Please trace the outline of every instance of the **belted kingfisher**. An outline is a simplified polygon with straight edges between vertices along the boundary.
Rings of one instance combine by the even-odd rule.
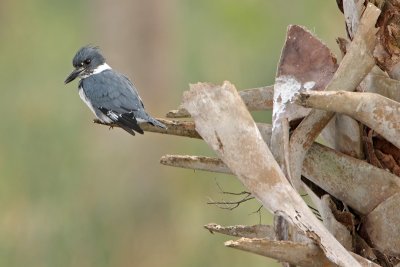
[[[90,46],[84,46],[75,55],[72,62],[75,69],[72,72],[66,79],[64,83],[66,84],[80,77],[78,89],[81,98],[102,123],[111,124],[115,124],[134,136],[136,132],[143,134],[143,130],[139,127],[138,122],[144,122],[166,129],[165,125],[153,118],[145,111],[143,103],[135,87],[127,77],[113,70],[106,62],[98,47]]]

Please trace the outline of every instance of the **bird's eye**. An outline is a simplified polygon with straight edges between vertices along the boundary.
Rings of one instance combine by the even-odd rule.
[[[83,66],[85,64],[82,62],[78,65]]]
[[[91,60],[89,59],[87,59],[83,62],[87,65],[89,65],[91,62]]]

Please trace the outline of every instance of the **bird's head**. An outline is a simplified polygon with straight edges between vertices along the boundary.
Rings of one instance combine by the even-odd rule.
[[[90,46],[84,46],[77,52],[73,59],[73,65],[75,69],[70,74],[66,79],[64,83],[66,84],[74,80],[79,77],[80,78],[84,78],[94,73],[97,69],[105,64],[105,59],[102,55],[98,47]]]

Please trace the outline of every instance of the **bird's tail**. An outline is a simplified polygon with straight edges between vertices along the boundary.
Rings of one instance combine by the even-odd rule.
[[[154,126],[161,127],[159,128],[167,129],[167,127],[162,123],[155,119],[150,116],[148,116],[147,121],[149,123]]]

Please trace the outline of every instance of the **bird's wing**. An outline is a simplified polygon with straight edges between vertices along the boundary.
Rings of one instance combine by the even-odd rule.
[[[144,132],[138,125],[135,114],[145,113],[142,102],[137,92],[127,78],[111,70],[109,70],[98,74],[90,76],[87,78],[82,80],[81,86],[87,98],[90,102],[94,109],[96,109],[108,117],[125,130],[132,129],[140,133]]]
[[[136,87],[135,87],[127,76],[121,74],[121,75],[126,81],[130,86],[130,90],[131,89],[133,94],[136,96],[137,96],[138,100],[139,100],[142,107],[143,109],[144,107],[144,105],[142,100],[137,91]]]
[[[91,102],[94,107],[100,108],[100,107],[117,112],[121,114],[127,113],[133,111],[139,111],[143,110],[143,104],[136,90],[126,77],[118,73],[110,70],[97,74],[82,80],[82,87],[87,97]]]

